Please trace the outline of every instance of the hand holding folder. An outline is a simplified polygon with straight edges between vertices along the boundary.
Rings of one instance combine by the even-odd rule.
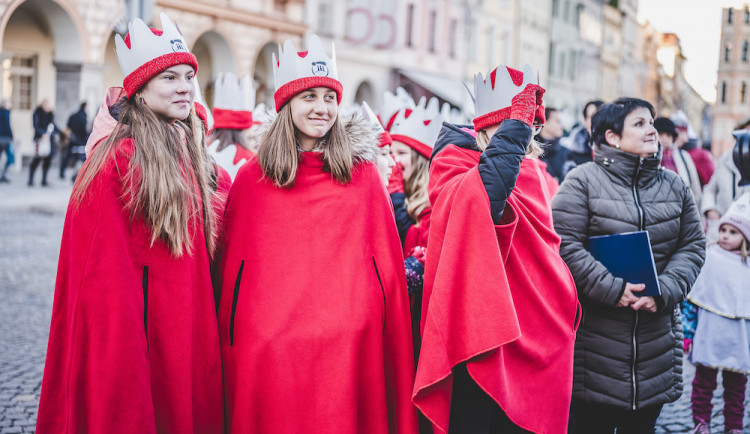
[[[660,296],[661,292],[650,243],[650,239],[647,231],[639,231],[619,234],[588,237],[588,250],[596,260],[603,264],[612,275],[623,279],[629,283],[642,283],[646,285],[646,289],[635,294],[640,297],[649,296]]]

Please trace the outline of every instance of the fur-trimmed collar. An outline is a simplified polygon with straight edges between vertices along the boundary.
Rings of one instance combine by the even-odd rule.
[[[358,112],[343,114],[339,112],[340,121],[344,128],[345,134],[351,146],[354,164],[359,164],[365,162],[375,162],[378,154],[378,149],[380,141],[380,133],[375,125],[365,120],[362,114]],[[260,127],[259,134],[260,139],[267,133],[277,114],[269,110],[263,117],[265,120]],[[311,151],[321,152],[324,144],[320,144]]]

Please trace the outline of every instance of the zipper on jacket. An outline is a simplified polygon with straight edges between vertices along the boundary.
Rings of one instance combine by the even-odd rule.
[[[142,285],[144,305],[144,332],[146,337],[147,347],[148,345],[148,338],[147,321],[148,315],[147,317],[148,305],[148,266],[144,266],[142,274]]]
[[[639,320],[639,312],[636,311],[635,314],[631,338],[632,348],[631,373],[632,395],[632,410],[637,410],[637,404],[638,388],[636,375],[637,357],[637,331]],[[633,178],[632,192],[633,192],[634,201],[638,214],[638,226],[639,230],[645,230],[645,216],[638,192],[638,179],[643,165],[644,159],[639,157],[639,163]]]
[[[637,382],[636,378],[637,356],[637,347],[636,336],[639,323],[639,312],[635,311],[635,316],[632,333],[633,357],[631,368],[631,378],[633,394],[632,397],[632,410],[637,410]]]
[[[244,266],[244,260],[243,260],[239,269],[235,284],[232,305],[230,317],[230,328],[229,332],[230,336],[230,346],[233,346],[234,328],[236,311],[241,280],[243,270]]]

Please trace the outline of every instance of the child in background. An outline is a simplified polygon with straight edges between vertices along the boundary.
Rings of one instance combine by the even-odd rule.
[[[695,426],[693,433],[709,433],[712,408],[711,400],[717,384],[717,374],[720,369],[723,377],[725,432],[733,434],[741,433],[743,428],[745,388],[747,381],[746,374],[750,372],[750,294],[746,282],[750,281],[750,265],[746,262],[750,251],[750,193],[746,193],[735,201],[719,222],[719,238],[717,243],[709,247],[704,265],[683,307],[684,343],[688,359],[697,367],[692,386],[691,404]]]

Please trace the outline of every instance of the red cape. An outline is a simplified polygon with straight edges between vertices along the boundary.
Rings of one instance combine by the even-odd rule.
[[[419,217],[419,223],[411,226],[407,232],[404,242],[404,247],[403,252],[405,257],[411,256],[415,247],[420,247],[425,248],[427,245],[432,208],[429,206],[423,210]]]
[[[222,382],[219,340],[207,252],[202,223],[197,224],[193,233],[194,252],[175,259],[161,240],[150,246],[150,231],[141,218],[131,221],[122,201],[123,189],[120,173],[125,174],[132,149],[132,141],[119,142],[117,161],[107,164],[90,186],[80,207],[69,204],[62,239],[46,363],[44,371],[36,433],[82,432],[95,433],[217,433],[223,428]],[[225,194],[230,182],[225,172],[221,183]]]
[[[572,388],[573,350],[579,309],[574,282],[559,254],[560,239],[553,229],[547,183],[537,160],[523,159],[516,186],[506,204],[501,225],[493,225],[489,201],[478,170],[479,152],[449,145],[433,159],[430,170],[430,196],[433,210],[425,277],[422,323],[422,344],[413,398],[414,402],[439,431],[447,432],[450,412],[453,367],[465,360],[471,376],[499,405],[513,422],[526,430],[542,433],[566,433]]]
[[[407,293],[401,248],[390,203],[375,166],[369,162],[356,166],[351,183],[342,186],[323,170],[318,153],[302,153],[294,188],[280,189],[265,178],[255,157],[241,168],[232,186],[225,215],[226,239],[221,268],[222,273],[219,321],[224,366],[227,422],[229,431],[243,433],[416,433],[416,411],[409,401],[414,372]]]

